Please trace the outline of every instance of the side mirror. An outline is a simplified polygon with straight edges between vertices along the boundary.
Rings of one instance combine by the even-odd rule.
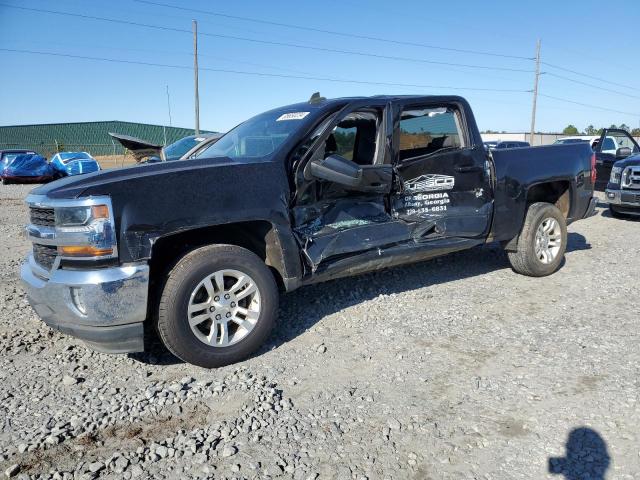
[[[621,147],[616,150],[616,155],[615,153],[616,158],[625,158],[631,156],[632,152],[632,150],[628,147]]]
[[[308,163],[305,169],[305,178],[313,177],[319,179],[335,183],[343,186],[350,190],[364,192],[385,194],[391,191],[393,179],[393,169],[391,165],[379,165],[361,166],[356,163],[341,156],[334,154],[324,159],[314,160]]]
[[[311,161],[309,164],[310,172],[313,177],[353,188],[360,186],[362,181],[362,169],[358,164],[343,157],[333,154],[324,159]]]

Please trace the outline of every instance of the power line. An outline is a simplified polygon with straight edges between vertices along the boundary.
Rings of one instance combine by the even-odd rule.
[[[376,41],[380,42],[433,49],[454,52],[525,60],[534,60],[530,57],[475,50],[462,49],[400,40],[374,36],[349,33],[312,27],[266,20],[229,14],[174,5],[146,0],[134,0],[135,2],[185,11],[204,14],[218,17],[244,21],[268,25],[302,30],[345,37]]]
[[[591,108],[622,114],[628,115],[636,117],[640,116],[640,114],[617,110],[605,107],[578,102],[558,97],[543,94],[539,94],[539,96],[559,101],[561,101],[586,107]]]
[[[584,82],[566,77],[556,74],[552,72],[544,72],[544,74],[567,81],[586,86],[594,88],[600,90],[609,92],[628,97],[633,98],[640,99],[640,96],[628,94],[620,91],[598,86],[590,83]]]
[[[568,72],[577,75],[596,80],[601,82],[626,88],[634,90],[638,90],[638,88],[627,85],[614,82],[598,77],[583,73],[563,67],[545,62],[540,62],[549,67],[550,67]]]
[[[429,60],[418,58],[405,57],[377,54],[365,52],[312,46],[283,42],[256,39],[245,37],[204,32],[200,32],[200,35],[204,36],[237,40],[269,45],[279,46],[318,51],[329,53],[335,53],[381,59],[430,64],[436,65],[500,71],[521,72],[529,73],[533,70],[472,64],[467,64]],[[142,23],[110,18],[43,9],[37,9],[0,3],[0,6],[28,11],[60,15],[93,20],[124,24],[134,26],[192,34],[189,30]]]
[[[199,67],[199,70],[203,71],[265,77],[280,78],[284,78],[342,83],[413,88],[426,88],[493,92],[508,93],[529,93],[531,90],[485,88],[442,85],[411,84],[390,82],[363,81],[357,80],[336,78],[332,77],[312,76],[292,75],[264,72],[249,71],[217,68]],[[156,67],[179,69],[187,69],[192,70],[192,66],[140,61],[102,57],[87,56],[63,53],[20,49],[14,49],[0,48],[0,51],[15,53],[20,53],[61,57],[67,58],[115,63],[120,63]]]

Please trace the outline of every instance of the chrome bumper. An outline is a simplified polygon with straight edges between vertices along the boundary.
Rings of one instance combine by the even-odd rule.
[[[42,268],[38,266],[30,254],[28,261],[22,265],[21,275],[30,304],[45,323],[54,328],[83,340],[91,347],[99,351],[114,353],[136,352],[144,350],[143,322],[146,318],[149,282],[149,266],[145,264],[134,264],[126,266],[88,270],[76,270],[54,269],[44,277]]]
[[[611,204],[623,206],[636,207],[640,208],[640,190],[632,191],[634,190],[611,190],[607,189],[605,192],[606,200]]]

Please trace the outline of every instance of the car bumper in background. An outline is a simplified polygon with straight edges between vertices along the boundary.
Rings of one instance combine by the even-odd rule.
[[[31,255],[28,261],[22,266],[21,275],[30,304],[45,323],[55,329],[85,341],[92,348],[101,352],[114,353],[138,352],[144,350],[144,334],[143,323],[146,317],[149,279],[149,267],[145,263],[119,267],[88,270],[69,270],[57,269],[47,272],[37,265]]]
[[[623,206],[634,207],[640,208],[640,190],[636,191],[624,190],[610,190],[608,189],[605,191],[606,199],[610,204]]]

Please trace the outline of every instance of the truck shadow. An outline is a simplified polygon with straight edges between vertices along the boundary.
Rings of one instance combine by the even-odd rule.
[[[419,263],[397,267],[358,276],[339,279],[320,284],[304,287],[291,293],[281,296],[279,321],[270,339],[257,354],[258,355],[292,340],[306,331],[326,316],[381,295],[390,295],[485,274],[510,267],[506,254],[498,243],[486,245]],[[568,232],[567,253],[592,249],[591,245],[582,234],[572,232]]]
[[[390,295],[485,274],[510,267],[506,254],[497,242],[419,263],[396,267],[357,276],[338,279],[315,285],[303,287],[293,292],[281,295],[279,318],[272,334],[266,343],[254,356],[258,356],[296,338],[327,316],[381,295]],[[147,336],[144,353],[130,354],[131,358],[146,364],[161,365],[170,365],[182,362],[168,352],[153,333]],[[591,246],[583,235],[573,232],[568,232],[567,253],[591,249]]]
[[[548,470],[550,474],[563,475],[566,480],[579,480],[583,479],[598,480],[604,480],[606,472],[610,463],[610,457],[605,440],[593,429],[586,427],[579,427],[570,432],[565,446],[566,450],[565,457],[560,458],[552,457],[548,459]]]

